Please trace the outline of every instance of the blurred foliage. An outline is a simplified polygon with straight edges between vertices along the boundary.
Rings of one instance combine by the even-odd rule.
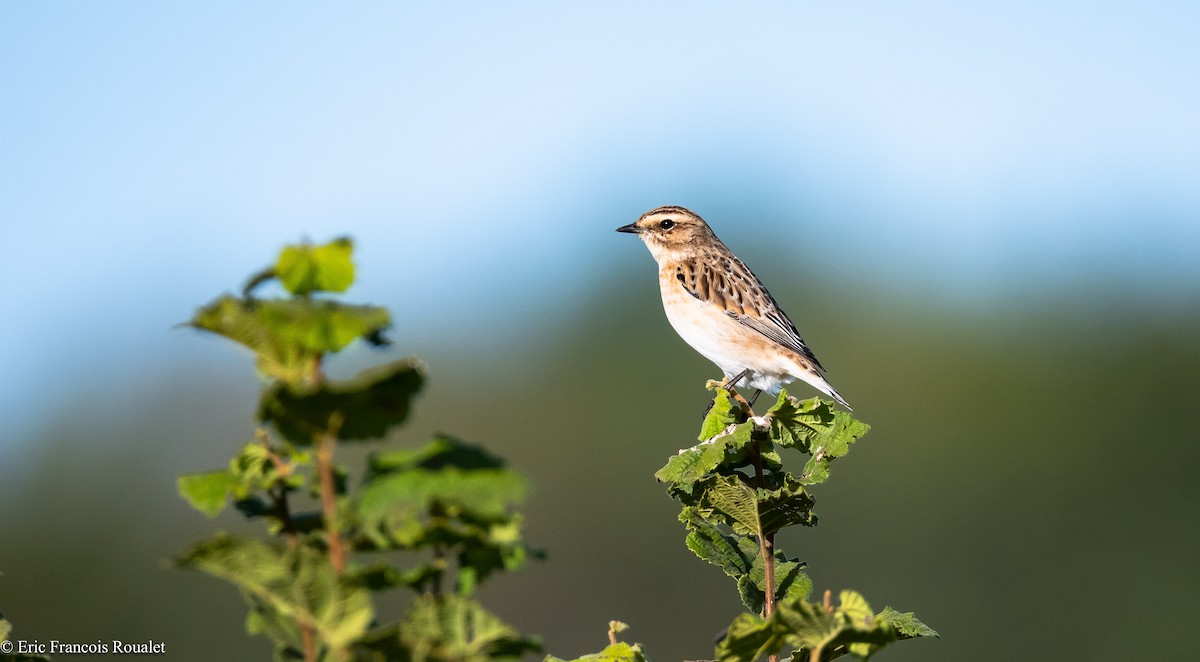
[[[273,537],[267,540],[219,533],[176,555],[176,565],[201,570],[237,585],[250,608],[245,630],[271,638],[278,660],[485,660],[514,658],[541,647],[488,612],[471,596],[479,584],[497,572],[517,570],[530,555],[521,538],[521,518],[512,510],[526,495],[525,481],[484,449],[443,435],[422,449],[378,452],[371,457],[360,487],[349,490],[347,470],[333,462],[337,441],[376,441],[408,418],[411,401],[425,380],[419,364],[409,358],[366,370],[349,380],[333,381],[323,373],[324,361],[357,338],[378,345],[390,317],[384,309],[313,297],[328,291],[344,291],[353,282],[352,243],[344,238],[323,246],[288,246],[272,268],[254,276],[241,297],[225,296],[199,311],[191,324],[254,350],[266,385],[260,396],[256,436],[230,460],[226,469],[181,476],[178,491],[190,504],[211,518],[232,503],[245,517],[264,520]],[[418,593],[397,622],[380,622],[372,595],[402,586]],[[292,297],[267,300],[252,298],[252,291],[275,276]],[[298,506],[305,494],[321,506],[306,512]],[[380,552],[405,552],[410,563],[400,566],[397,556]],[[372,563],[357,561],[370,552]]]
[[[40,642],[35,642],[31,645],[20,640],[11,639],[12,624],[0,614],[0,662],[39,662],[51,659],[48,655],[42,654],[40,646],[46,646]],[[32,649],[38,647],[37,651],[27,651],[26,648]]]

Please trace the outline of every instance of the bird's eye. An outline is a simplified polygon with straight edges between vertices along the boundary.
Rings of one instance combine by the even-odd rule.
[[[659,224],[660,228],[664,230],[669,230],[675,226],[675,222],[671,219],[663,219]]]

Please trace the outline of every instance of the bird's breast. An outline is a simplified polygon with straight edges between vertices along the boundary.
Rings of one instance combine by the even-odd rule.
[[[740,371],[744,366],[745,327],[732,318],[720,306],[696,298],[675,279],[673,270],[664,270],[660,277],[660,286],[664,311],[671,325],[684,341],[727,373]]]

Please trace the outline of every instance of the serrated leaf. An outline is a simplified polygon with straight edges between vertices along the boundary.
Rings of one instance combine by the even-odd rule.
[[[704,501],[706,505],[724,515],[737,533],[739,524],[744,533],[749,533],[759,537],[763,535],[755,491],[740,480],[731,476],[717,476],[704,493]]]
[[[685,541],[688,548],[700,558],[718,567],[729,576],[736,579],[749,574],[752,562],[758,552],[758,544],[744,536],[736,534],[726,534],[710,522],[698,515],[695,508],[685,507],[679,518],[690,529]]]
[[[865,599],[860,593],[850,590],[844,590],[839,593],[839,611],[853,624],[859,627],[873,627],[875,618],[874,613]]]
[[[750,662],[778,652],[784,644],[784,635],[775,619],[765,619],[753,614],[744,613],[738,615],[728,628],[724,637],[718,642],[715,652],[718,662]]]
[[[374,614],[368,591],[352,581],[337,576],[324,555],[306,547],[287,549],[225,534],[218,535],[193,546],[174,558],[177,565],[197,569],[232,582],[242,590],[261,613],[254,622],[266,628],[275,615],[311,625],[320,639],[334,649],[343,649],[364,633]]]
[[[328,434],[347,441],[375,439],[383,436],[390,427],[400,424],[407,418],[412,398],[422,385],[423,375],[412,360],[401,360],[363,372],[352,380],[344,382],[327,382],[314,389],[299,390],[286,383],[278,383],[265,392],[260,403],[259,419],[274,426],[285,438],[298,445],[312,444],[317,435]]]
[[[773,616],[787,632],[786,643],[790,646],[807,649],[822,648],[834,639],[844,626],[842,619],[836,615],[825,611],[822,607],[803,600],[790,600],[777,602],[777,611]]]
[[[871,429],[869,425],[856,419],[847,412],[838,410],[835,414],[834,422],[815,439],[818,446],[825,449],[826,455],[832,458],[844,456],[849,450],[849,446],[867,433]]]
[[[941,638],[938,633],[915,617],[914,612],[898,612],[889,606],[885,608],[875,617],[881,621],[886,622],[900,634],[902,638],[930,637],[935,638]]]
[[[789,395],[786,390],[781,390],[776,402],[764,415],[771,423],[771,436],[779,446],[808,452],[810,439],[833,421],[833,410],[818,398],[801,401]]]
[[[711,407],[705,416],[698,439],[700,442],[706,441],[725,430],[728,426],[737,422],[728,392],[724,388],[716,389]]]
[[[237,483],[236,478],[227,471],[220,470],[211,472],[184,475],[179,477],[177,481],[178,492],[194,508],[204,513],[207,517],[212,518],[219,514],[226,507],[228,498]]]
[[[789,474],[776,475],[779,487],[770,490],[762,489],[757,491],[757,506],[759,510],[760,527],[764,535],[771,535],[788,526],[796,525],[813,526],[816,520],[812,510],[816,500],[804,488],[800,481]]]
[[[813,584],[811,579],[806,572],[807,564],[797,559],[789,559],[781,551],[776,550],[775,578],[776,582],[776,601],[789,600],[806,600],[811,593]]]
[[[324,245],[314,246],[307,244],[288,246],[282,250],[275,266],[275,274],[286,289],[293,294],[306,295],[316,291],[343,292],[353,283],[355,271],[351,257],[354,243],[348,238],[342,237]]]
[[[788,557],[780,550],[776,549],[774,553],[775,563],[775,595],[777,602],[786,599],[807,599],[812,589],[812,582],[806,572],[807,564],[797,559]],[[738,578],[737,587],[742,602],[751,613],[762,613],[765,604],[766,588],[764,564],[758,554],[757,544],[748,538],[747,543],[754,546],[750,571],[743,577]]]
[[[483,662],[498,659],[516,658],[522,654],[541,651],[540,643],[535,639],[523,637],[515,629],[501,621],[472,599],[452,595],[432,596],[426,595],[414,599],[399,626],[398,637],[402,646],[418,654],[413,657],[431,662]]]
[[[869,431],[869,425],[857,420],[848,412],[834,410],[831,404],[816,398],[800,401],[781,391],[776,403],[768,411],[766,416],[770,421],[770,434],[773,441],[782,447],[797,449],[812,456],[806,463],[800,479],[806,485],[819,484],[828,479],[830,461],[847,453],[851,444]]]
[[[693,447],[681,451],[669,459],[666,465],[656,472],[655,477],[659,482],[668,483],[668,491],[673,492],[691,493],[696,483],[705,479],[726,460],[727,442],[732,439],[731,435],[722,435]]]
[[[443,436],[420,450],[394,452],[372,456],[370,472],[354,508],[360,535],[353,540],[356,550],[416,549],[436,545],[454,549],[457,590],[464,595],[496,571],[518,569],[529,556],[540,557],[542,552],[525,547],[521,534],[522,517],[511,512],[528,491],[528,484],[516,473],[504,468],[502,460],[477,446]]]

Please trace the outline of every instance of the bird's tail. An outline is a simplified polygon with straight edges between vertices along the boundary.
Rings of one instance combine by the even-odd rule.
[[[818,390],[831,397],[838,403],[848,411],[853,411],[851,406],[848,403],[836,390],[821,373],[814,369],[809,369],[800,371],[798,377]]]

